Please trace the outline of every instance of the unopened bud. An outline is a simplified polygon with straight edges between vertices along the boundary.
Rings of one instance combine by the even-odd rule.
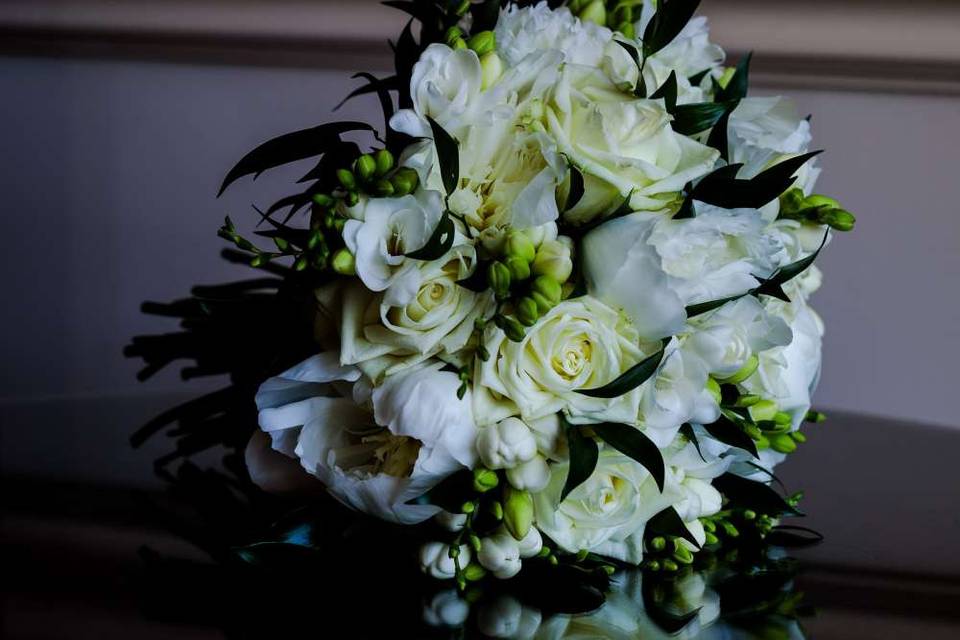
[[[719,540],[715,534],[710,532],[705,532],[705,543],[709,545],[718,544]]]
[[[650,539],[650,544],[651,548],[655,551],[661,551],[665,549],[666,545],[666,540],[663,536],[658,536]]]
[[[582,22],[591,22],[604,27],[607,19],[605,3],[601,0],[592,0],[579,12],[578,16]]]
[[[747,379],[755,372],[759,365],[759,358],[754,354],[747,361],[739,370],[729,377],[721,379],[722,382],[730,384],[737,384]]]
[[[802,432],[796,431],[789,434],[797,443],[801,444],[807,442],[807,437]]]
[[[739,407],[744,408],[752,406],[761,400],[761,398],[759,395],[751,394],[745,394],[738,397],[734,404],[735,407]]]
[[[573,269],[570,247],[561,240],[548,240],[543,243],[537,251],[533,263],[532,271],[535,275],[551,277],[559,283],[565,283],[569,278]]]
[[[820,207],[841,209],[842,207],[839,201],[833,198],[819,194],[814,194],[803,199],[802,204],[802,208],[815,208]]]
[[[826,419],[826,415],[821,412],[811,410],[807,412],[804,419],[808,422],[817,423],[823,423]]]
[[[373,178],[376,172],[376,162],[371,154],[363,154],[355,160],[354,168],[357,175],[359,175],[360,179],[365,182]]]
[[[522,281],[527,279],[531,276],[530,263],[521,257],[513,255],[509,255],[504,262],[509,271],[511,276],[514,281]]]
[[[347,193],[347,194],[344,200],[348,207],[352,207],[357,205],[359,201],[359,195],[355,191],[351,191]]]
[[[769,437],[771,449],[780,453],[787,454],[794,452],[797,448],[797,444],[793,438],[788,434],[774,434]]]
[[[784,214],[792,214],[797,212],[805,207],[804,196],[803,191],[798,188],[791,188],[780,196],[780,211]]]
[[[390,180],[394,188],[394,195],[401,196],[411,193],[416,190],[419,182],[419,176],[415,170],[407,167],[404,167],[397,170]]]
[[[467,46],[481,57],[494,50],[496,46],[496,42],[494,32],[489,30],[477,33],[471,36],[467,42]]]
[[[635,39],[636,35],[634,24],[631,22],[626,21],[619,24],[616,30],[623,34],[627,39],[631,40]]]
[[[516,304],[516,314],[519,321],[526,326],[533,326],[537,321],[539,317],[539,312],[537,304],[531,297],[524,297]]]
[[[534,261],[537,252],[536,248],[530,239],[523,231],[513,230],[508,233],[506,243],[506,256],[516,256],[530,263]]]
[[[679,568],[677,564],[673,560],[669,559],[664,559],[662,563],[662,567],[664,571],[671,572],[676,572]]]
[[[778,411],[773,417],[773,421],[778,425],[792,425],[792,417],[788,412]]]
[[[341,248],[334,253],[332,260],[332,268],[338,274],[351,276],[356,275],[356,264],[354,255],[347,248]]]
[[[772,421],[778,411],[776,403],[770,400],[761,400],[749,408],[748,410],[751,417],[754,421]]]
[[[732,79],[736,72],[736,68],[732,67],[726,67],[717,82],[721,88],[726,89],[729,83]]]
[[[392,170],[395,165],[395,159],[392,153],[389,150],[385,149],[379,149],[373,156],[375,161],[376,173],[377,176],[382,176]]]
[[[541,294],[547,301],[551,302],[554,306],[561,301],[562,293],[562,286],[555,280],[548,276],[538,276],[533,282],[531,288],[531,292]]]
[[[855,216],[851,213],[843,209],[828,209],[819,216],[819,222],[829,226],[838,231],[844,232],[852,230],[855,226],[856,220]]]
[[[376,180],[373,189],[374,194],[380,197],[388,197],[394,194],[395,190],[393,183],[385,179]]]
[[[498,298],[503,298],[508,297],[511,283],[511,273],[505,264],[499,261],[494,261],[488,266],[487,275],[488,284]]]
[[[504,516],[503,511],[503,505],[498,501],[494,501],[489,504],[488,509],[492,517],[497,521],[502,521]]]
[[[356,180],[354,174],[350,170],[341,168],[336,171],[336,175],[339,181],[344,188],[351,191],[356,188]]]
[[[497,474],[492,470],[484,468],[474,470],[473,475],[473,487],[477,492],[484,493],[498,486],[499,482]]]
[[[720,404],[722,399],[722,394],[720,386],[718,382],[712,377],[708,377],[706,385],[706,389],[718,404]]]
[[[445,32],[444,39],[445,44],[446,44],[452,48],[459,48],[455,46],[458,41],[462,41],[464,33],[460,27],[456,26],[452,26]]]
[[[525,333],[523,325],[517,320],[513,318],[501,315],[495,316],[495,324],[504,331],[508,339],[514,342],[520,342],[524,339]]]
[[[538,313],[542,316],[556,305],[539,293],[533,292],[529,297],[534,301],[537,306]]]
[[[486,574],[486,570],[478,564],[470,564],[463,570],[463,577],[470,582],[475,582],[484,578]],[[478,542],[479,538],[477,538]]]
[[[532,495],[527,491],[520,491],[508,486],[504,490],[504,523],[507,529],[516,540],[523,540],[529,532],[532,525],[534,511]]]
[[[327,207],[332,206],[335,202],[334,198],[327,194],[319,193],[313,195],[312,199],[315,204],[322,207]]]
[[[481,57],[482,82],[480,88],[486,89],[494,85],[501,76],[504,70],[503,62],[495,51],[491,51]]]

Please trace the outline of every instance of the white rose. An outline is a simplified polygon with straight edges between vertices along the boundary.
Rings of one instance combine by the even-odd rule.
[[[477,554],[478,562],[495,576],[500,579],[510,579],[520,571],[522,562],[518,542],[505,530],[501,529],[492,536],[486,537],[481,540],[481,547]]]
[[[433,356],[449,361],[457,358],[474,331],[474,321],[493,301],[490,293],[475,293],[456,283],[472,273],[475,267],[475,250],[469,245],[459,245],[436,261],[417,261],[419,288],[411,301],[404,306],[386,304],[384,295],[371,292],[357,281],[346,282],[339,292],[339,300],[324,302],[339,319],[342,363],[359,365],[370,378],[377,379],[382,374],[388,375]]]
[[[413,300],[421,284],[421,273],[416,260],[407,258],[405,254],[421,248],[426,244],[440,220],[443,212],[443,203],[441,193],[420,188],[415,195],[408,195],[398,198],[362,198],[359,204],[346,211],[350,217],[344,226],[343,237],[348,249],[355,255],[357,274],[369,290],[380,292],[385,290],[384,303],[393,306],[405,306]]]
[[[630,458],[610,449],[604,449],[600,454],[597,467],[589,479],[571,492],[563,502],[559,500],[568,472],[568,464],[553,465],[551,482],[543,492],[534,495],[536,526],[563,550],[574,553],[584,549],[622,561],[638,564],[643,557],[643,536],[646,523],[650,518],[677,501],[683,494],[669,474],[662,494],[650,473],[641,465]]]
[[[260,428],[271,436],[275,450],[298,460],[306,472],[319,478],[334,497],[351,507],[386,520],[407,524],[418,523],[436,514],[439,508],[429,505],[407,504],[459,469],[475,467],[475,428],[468,399],[456,400],[459,378],[453,373],[439,371],[440,365],[429,365],[387,378],[382,385],[371,390],[354,367],[341,367],[336,353],[328,352],[313,357],[261,385],[256,398]],[[344,390],[353,397],[344,397],[337,392]]]
[[[475,378],[476,414],[481,423],[493,422],[518,413],[527,422],[563,411],[575,423],[605,421],[634,423],[640,398],[637,389],[614,399],[593,398],[577,391],[606,385],[659,347],[659,343],[645,351],[638,346],[639,337],[627,319],[594,298],[585,296],[560,302],[528,330],[522,342],[510,342],[500,329],[488,328],[484,344],[492,357],[479,364],[479,375]]]
[[[454,559],[449,557],[450,546],[441,542],[429,542],[422,546],[420,552],[420,564],[422,572],[436,579],[442,580],[451,579],[456,575],[456,565]],[[460,553],[459,560],[462,567],[468,566],[470,559],[470,550],[465,544],[459,547]]]
[[[525,490],[535,493],[544,489],[549,482],[551,474],[546,460],[543,456],[535,455],[534,457],[511,468],[507,469],[506,474],[508,480],[513,487],[520,490]]]
[[[416,113],[424,117],[428,116],[445,126],[466,114],[476,103],[481,90],[481,79],[482,73],[479,58],[474,51],[467,49],[454,50],[445,45],[433,43],[429,45],[414,66],[411,75],[410,93]]]
[[[684,347],[700,357],[710,374],[721,378],[731,376],[743,367],[752,355],[775,347],[789,344],[792,338],[789,326],[781,319],[767,312],[762,303],[754,298],[748,296],[727,304],[715,311],[693,320]]]
[[[562,153],[587,174],[607,185],[607,208],[616,208],[627,195],[634,210],[662,210],[686,183],[704,175],[712,170],[719,152],[686,136],[675,133],[670,125],[670,117],[660,101],[637,99],[615,87],[602,73],[581,67],[567,66],[546,110],[547,130]],[[586,197],[593,212],[580,212],[585,205],[578,204],[568,215],[574,219],[583,221],[585,213],[599,213],[597,199]],[[584,182],[588,192],[597,189],[598,185]]]
[[[491,469],[509,469],[534,458],[537,452],[537,446],[533,434],[527,425],[521,420],[511,417],[493,425],[481,428],[477,437],[477,447],[479,455],[485,466]]]

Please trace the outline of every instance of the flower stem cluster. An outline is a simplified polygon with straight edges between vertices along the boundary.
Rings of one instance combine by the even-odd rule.
[[[817,194],[805,196],[800,188],[792,188],[784,193],[780,198],[780,218],[796,220],[803,222],[826,225],[837,231],[847,232],[853,229],[856,221],[855,216],[845,209],[841,205],[836,199]]]
[[[359,193],[364,193],[372,197],[386,197],[407,195],[417,188],[419,179],[415,170],[405,167],[397,167],[393,154],[388,149],[380,149],[372,153],[363,154],[354,161],[351,168],[342,168],[335,171],[338,180],[345,193],[342,197],[348,206],[354,206],[359,198]]]

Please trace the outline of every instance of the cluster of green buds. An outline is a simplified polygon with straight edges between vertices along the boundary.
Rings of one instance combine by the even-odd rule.
[[[683,538],[671,535],[650,535],[645,538],[644,544],[645,548],[645,557],[643,568],[650,571],[673,573],[684,567],[692,565],[694,561],[694,554],[689,545]]]
[[[826,225],[837,231],[847,232],[853,229],[856,221],[855,216],[844,208],[837,200],[824,195],[816,194],[805,196],[800,188],[791,188],[780,197],[780,218],[791,219],[814,224]]]
[[[275,250],[266,251],[258,247],[253,243],[239,234],[230,218],[226,216],[224,224],[218,231],[219,236],[231,242],[241,250],[253,254],[249,264],[255,268],[265,267],[278,258],[292,258],[292,266],[294,270],[300,272],[310,268],[319,271],[330,269],[343,275],[354,275],[354,256],[344,247],[341,234],[344,220],[331,214],[323,217],[313,216],[310,230],[281,228],[274,231],[271,237],[275,245]]]
[[[453,49],[468,49],[474,51],[480,60],[482,74],[481,79],[481,88],[485,89],[493,85],[502,75],[504,71],[504,66],[502,60],[496,52],[496,39],[493,31],[483,31],[467,36],[459,26],[452,26],[445,32],[445,43]]]
[[[568,9],[581,20],[585,22],[592,22],[601,26],[606,26],[619,32],[631,39],[635,38],[634,19],[634,6],[641,3],[621,0],[570,0],[567,5]]]
[[[538,249],[525,232],[518,230],[512,230],[508,233],[502,254],[487,266],[487,284],[493,291],[500,306],[498,312],[494,317],[495,324],[504,331],[510,340],[521,341],[525,334],[525,327],[533,326],[538,319],[559,303],[563,297],[565,284],[571,275],[572,267],[569,249],[560,241],[544,241]]]
[[[705,531],[705,547],[710,548],[721,547],[734,540],[746,536],[752,538],[765,538],[780,522],[775,516],[759,513],[749,508],[727,508],[717,513],[700,519]],[[790,507],[797,509],[803,497],[803,492],[797,492],[784,499]]]
[[[359,199],[359,192],[375,197],[403,196],[412,192],[418,187],[419,177],[415,170],[405,167],[397,167],[393,154],[388,149],[380,149],[374,152],[361,155],[353,163],[351,168],[337,169],[336,176],[344,192],[343,198],[347,206],[354,206]]]

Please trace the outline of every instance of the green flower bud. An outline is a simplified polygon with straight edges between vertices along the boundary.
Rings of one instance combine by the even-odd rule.
[[[775,415],[778,411],[777,405],[772,400],[761,400],[749,408],[748,410],[751,417],[754,421],[772,421]]]
[[[819,222],[829,226],[838,231],[844,232],[852,230],[855,225],[856,219],[854,215],[848,211],[839,208],[835,209],[828,209],[819,216]]]
[[[388,197],[394,194],[395,190],[393,183],[385,179],[376,180],[373,189],[374,194],[380,197]]]
[[[475,582],[483,579],[486,575],[485,569],[478,564],[470,564],[463,570],[463,577],[470,582]]]
[[[577,552],[576,557],[577,562],[583,562],[589,555],[589,551],[585,549],[582,549]]]
[[[578,13],[578,17],[584,22],[591,22],[604,27],[607,19],[605,3],[601,0],[592,0]]]
[[[444,39],[445,44],[446,44],[452,48],[456,48],[455,45],[458,40],[463,40],[464,31],[457,26],[452,26],[445,32]]]
[[[691,551],[685,546],[681,544],[677,544],[672,557],[678,562],[687,565],[692,564],[694,557]]]
[[[723,520],[720,524],[727,536],[734,538],[739,537],[740,533],[739,531],[733,524]]]
[[[352,207],[357,205],[359,201],[359,195],[355,191],[351,191],[347,193],[345,198],[345,202],[348,207]]]
[[[632,40],[636,38],[636,34],[634,24],[631,22],[621,22],[616,29],[618,31],[624,35],[627,39]]]
[[[756,512],[752,510],[748,509],[743,512],[743,516],[745,520],[750,521],[755,520],[757,516]]]
[[[471,4],[471,0],[461,0],[454,13],[458,16],[464,16],[469,11]]]
[[[802,433],[798,431],[788,434],[799,444],[805,443],[807,441],[807,437]]]
[[[506,249],[505,251],[507,256],[517,256],[529,263],[534,261],[536,254],[536,248],[531,240],[524,232],[517,230],[513,230],[508,233],[506,244]]]
[[[761,400],[760,396],[753,394],[745,394],[738,397],[734,404],[735,407],[749,407],[755,404]]]
[[[821,412],[811,410],[806,413],[804,420],[808,422],[817,423],[823,423],[826,419],[826,415]]]
[[[337,169],[336,174],[339,181],[344,188],[350,191],[354,190],[356,187],[356,180],[353,172],[347,169]]]
[[[396,171],[390,180],[394,188],[394,195],[401,196],[411,193],[417,188],[419,181],[419,176],[415,170],[407,167],[402,167]]]
[[[719,86],[725,89],[735,74],[737,69],[733,67],[726,67],[723,73],[717,82]]]
[[[757,440],[763,436],[761,430],[754,424],[746,423],[748,424],[744,424],[744,430],[753,440]]]
[[[384,148],[377,151],[374,155],[377,176],[382,176],[392,170],[395,165],[395,159],[392,153],[388,150]]]
[[[778,411],[773,417],[773,421],[778,425],[792,425],[792,417],[789,413]]]
[[[708,377],[706,385],[706,389],[718,404],[720,404],[722,398],[722,394],[720,386],[718,382],[712,377]]]
[[[645,568],[651,571],[655,572],[660,570],[661,566],[658,560],[649,560],[644,564]]]
[[[490,52],[494,51],[496,44],[494,32],[489,30],[477,33],[471,36],[467,42],[467,46],[479,56],[483,56]]]
[[[519,321],[524,325],[528,327],[533,326],[537,321],[539,317],[539,312],[537,304],[531,297],[524,297],[516,304],[516,314]]]
[[[665,549],[666,545],[666,540],[663,536],[658,536],[650,539],[650,544],[651,548],[655,551],[661,551]]]
[[[759,358],[754,354],[748,360],[741,368],[731,376],[725,378],[721,378],[719,381],[730,384],[737,384],[749,378],[756,370],[759,365]]]
[[[556,305],[539,293],[534,292],[528,297],[533,300],[537,306],[538,314],[541,316],[545,314]]]
[[[758,450],[764,450],[770,448],[770,443],[768,439],[764,434],[758,439],[756,441],[756,445]]]
[[[511,282],[511,272],[505,264],[499,261],[494,261],[488,266],[487,275],[488,284],[498,298],[506,298],[509,294]]]
[[[308,265],[308,257],[301,255],[294,264],[294,270],[300,272],[305,270]]]
[[[481,61],[482,78],[481,89],[485,90],[495,84],[504,72],[504,67],[502,61],[495,51],[491,51],[481,57]]]
[[[842,209],[840,202],[833,198],[819,194],[813,194],[803,199],[802,206],[801,208],[815,208],[820,207]]]
[[[774,434],[769,437],[771,449],[780,453],[789,454],[796,450],[797,444],[793,438],[788,434],[785,433],[781,434]]]
[[[498,486],[499,482],[497,474],[492,470],[484,468],[474,469],[473,476],[473,484],[474,490],[480,493],[484,493]]]
[[[792,214],[798,212],[806,206],[804,202],[804,195],[802,190],[798,188],[791,188],[780,196],[780,208],[781,214]]]
[[[504,331],[508,339],[514,342],[518,342],[522,341],[525,335],[525,330],[518,320],[513,318],[501,315],[495,316],[495,324]]]
[[[465,514],[470,514],[474,512],[476,508],[476,504],[469,501],[464,503],[461,507],[461,512]]]
[[[547,301],[551,302],[554,306],[560,302],[562,297],[562,289],[560,283],[548,276],[538,276],[533,282],[531,286],[531,292],[542,295]]]
[[[356,265],[354,256],[347,248],[341,248],[334,253],[332,260],[332,268],[338,274],[351,276],[356,275]]]
[[[334,198],[329,195],[321,193],[313,195],[312,199],[315,204],[322,207],[327,207],[332,206],[335,202]]]
[[[662,563],[662,567],[665,571],[670,572],[676,572],[679,568],[677,564],[673,560],[669,559],[664,559]]]
[[[354,162],[354,170],[361,180],[365,182],[370,180],[376,172],[376,162],[371,154],[363,154]]]
[[[517,540],[523,540],[529,532],[532,525],[534,512],[532,495],[527,491],[520,491],[508,486],[504,490],[504,524],[511,535]]]
[[[286,251],[289,247],[288,241],[283,238],[279,237],[274,237],[273,240],[275,244],[280,251]]]
[[[716,524],[712,520],[704,519],[701,521],[704,528],[706,532],[716,532]]]
[[[705,532],[705,544],[712,545],[716,544],[720,541],[715,534],[710,532]]]
[[[476,534],[472,533],[468,535],[468,542],[475,552],[479,552],[482,546],[482,542],[480,538]]]
[[[503,511],[503,505],[498,501],[494,501],[489,504],[488,509],[492,517],[497,521],[502,521],[504,516]]]
[[[520,281],[528,279],[531,276],[530,263],[521,257],[510,255],[505,260],[505,264],[510,272],[510,274],[514,281]]]
[[[536,253],[533,263],[532,270],[535,275],[551,277],[559,283],[565,283],[569,278],[573,269],[570,246],[559,240],[550,240],[542,243]]]

